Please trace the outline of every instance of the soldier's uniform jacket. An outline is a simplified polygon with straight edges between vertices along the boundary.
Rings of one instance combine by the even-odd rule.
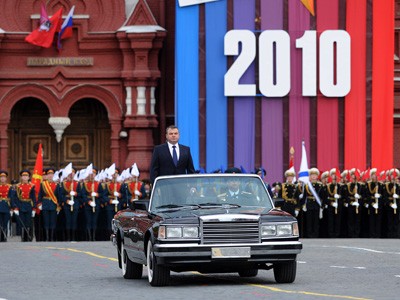
[[[345,201],[349,204],[348,208],[357,211],[363,206],[365,199],[363,184],[359,182],[349,182],[351,183],[347,183],[346,187],[344,189]],[[356,207],[352,205],[355,201],[359,203],[359,206],[357,210]],[[356,199],[354,195],[358,194],[362,197],[360,199]]]
[[[58,206],[58,199],[57,194],[58,190],[57,187],[57,183],[45,180],[45,181],[42,182],[40,186],[40,190],[38,196],[38,205],[42,204],[42,210],[51,210],[49,211],[57,210]]]
[[[89,203],[94,200],[96,204],[96,208],[100,208],[101,201],[105,201],[102,199],[104,192],[103,188],[102,188],[100,183],[96,181],[85,181],[83,184],[81,190],[80,188],[80,193],[83,205],[88,209],[94,209],[90,205]],[[98,194],[98,195],[94,197],[92,196],[92,192],[94,192]]]
[[[31,183],[20,183],[16,185],[15,202],[17,206],[21,212],[31,212],[33,207],[37,206],[36,205],[35,185]]]
[[[392,210],[392,206],[391,208],[390,205],[396,203],[399,208],[400,206],[400,199],[394,199],[393,196],[395,194],[400,194],[400,186],[396,183],[390,182],[386,182],[384,186],[384,204],[388,209]]]
[[[331,182],[326,185],[326,197],[324,203],[328,208],[329,209],[331,209],[335,210],[335,207],[333,207],[334,202],[335,203],[339,204],[338,205],[336,209],[339,211],[342,209],[343,205],[343,198],[342,191],[343,185],[336,183]],[[338,199],[335,198],[335,194],[337,194],[341,197]]]
[[[5,184],[1,184],[0,182],[0,212],[8,212],[15,207],[15,204],[13,198],[14,190],[12,189],[12,185],[7,183]]]
[[[118,198],[114,196],[114,192],[116,192],[120,193],[121,187],[121,183],[115,182],[108,182],[104,184],[104,195],[102,204],[109,209],[115,209],[115,205],[111,203],[113,200],[117,200],[120,202],[117,206],[117,210],[121,210],[120,209],[123,205],[121,202],[121,198],[122,197]]]
[[[281,209],[294,215],[295,208],[299,209],[298,201],[296,197],[297,184],[291,183],[286,182],[281,184],[281,188],[278,193],[278,198],[282,198],[285,202],[282,207]]]
[[[71,190],[76,192],[76,194],[73,198],[74,202],[73,207],[73,209],[78,209],[81,204],[82,199],[81,201],[79,194],[80,189],[80,185],[79,182],[75,181],[63,181],[57,185],[56,195],[58,196],[58,200],[59,204],[60,205],[66,209],[70,208],[71,206],[67,204],[67,200],[72,200],[72,196],[70,194]]]
[[[383,208],[384,208],[385,199],[384,194],[385,193],[384,186],[383,184],[377,181],[373,181],[371,180],[366,183],[365,198],[366,196],[365,202],[369,204],[369,208],[370,213],[375,213],[379,212]],[[372,206],[376,203],[378,203],[378,208],[377,210]],[[375,198],[375,194],[379,194],[382,196],[381,197],[377,199]]]
[[[305,184],[303,187],[304,190],[303,197],[300,201],[301,206],[306,206],[307,211],[312,210],[318,210],[321,208],[313,194],[311,188],[307,185],[309,184]],[[317,182],[312,183],[313,188],[314,187],[315,191],[319,197],[322,205],[324,200],[325,194],[324,187],[322,183],[317,181]]]

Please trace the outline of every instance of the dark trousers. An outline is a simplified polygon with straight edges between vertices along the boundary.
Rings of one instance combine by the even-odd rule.
[[[97,229],[97,223],[100,210],[100,207],[96,207],[94,213],[91,206],[87,206],[89,207],[85,207],[86,226],[86,229],[89,230],[93,230]]]
[[[43,225],[44,229],[52,229],[52,230],[56,228],[57,214],[56,210],[43,210],[42,213],[43,221]]]
[[[318,238],[319,234],[319,210],[314,210],[308,210],[305,212],[306,226],[306,237],[311,238]]]
[[[7,239],[7,229],[8,223],[10,219],[10,213],[8,212],[0,212],[0,241],[6,241]]]
[[[377,210],[379,211],[376,213],[374,208],[374,210],[370,210],[369,213],[368,218],[369,216],[369,233],[371,238],[379,238],[381,237],[381,233],[382,215],[381,210]]]
[[[335,208],[330,206],[329,206],[326,214],[328,230],[328,237],[333,238],[338,238],[340,235],[341,225],[341,221],[342,215],[341,217],[341,212],[339,209],[335,210]]]
[[[399,215],[398,215],[400,211],[398,210],[397,210],[395,215],[394,211],[395,210],[390,207],[388,207],[387,210],[387,237],[390,238],[395,238],[399,237],[399,232],[398,234],[399,226]]]
[[[348,228],[348,237],[351,238],[356,238],[360,237],[360,227],[361,217],[360,210],[357,214],[355,207],[351,206],[351,208],[349,205],[348,210],[348,216],[347,220]]]
[[[64,212],[66,221],[65,226],[66,229],[69,230],[76,230],[77,228],[77,224],[79,209],[74,207],[73,211],[71,213],[71,209],[69,205],[64,207]]]

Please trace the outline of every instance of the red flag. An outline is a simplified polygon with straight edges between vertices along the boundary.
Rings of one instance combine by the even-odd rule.
[[[40,188],[40,185],[42,181],[43,167],[43,158],[42,145],[40,142],[38,151],[35,165],[31,181],[35,186],[36,197],[38,196]]]
[[[60,8],[49,20],[40,25],[40,27],[35,30],[28,35],[25,39],[27,42],[41,47],[48,48],[52,45],[55,33],[60,31],[62,12],[62,8]]]

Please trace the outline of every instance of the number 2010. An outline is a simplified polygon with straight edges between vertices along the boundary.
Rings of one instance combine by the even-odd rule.
[[[259,81],[259,90],[265,97],[285,97],[291,90],[290,41],[290,35],[284,30],[266,30],[260,34],[258,43],[259,47],[258,57]],[[349,34],[343,30],[328,30],[321,33],[319,40],[319,90],[325,97],[344,97],[349,93],[351,86],[351,67],[350,58],[351,44]],[[240,79],[256,58],[256,36],[251,30],[232,30],[226,33],[224,41],[224,55],[229,56],[238,56],[225,75],[224,90],[226,96],[256,96],[256,84],[240,83]],[[317,96],[317,32],[311,31],[305,31],[303,36],[296,40],[296,48],[302,49],[302,96]]]

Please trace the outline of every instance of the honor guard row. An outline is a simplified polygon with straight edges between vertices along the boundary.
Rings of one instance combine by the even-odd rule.
[[[106,175],[99,178],[97,168],[92,167],[80,171],[83,176],[77,177],[76,169],[71,166],[61,171],[57,171],[53,168],[48,168],[43,171],[43,178],[38,192],[30,179],[31,174],[29,170],[21,170],[20,175],[20,182],[14,185],[8,183],[8,172],[0,170],[0,234],[1,241],[6,241],[13,215],[16,221],[18,230],[21,235],[21,241],[31,241],[35,235],[36,241],[75,240],[92,240],[103,239],[108,240],[111,230],[111,220],[118,211],[127,208],[134,200],[150,198],[151,186],[149,181],[142,182],[138,180],[138,173],[124,170],[123,178],[116,167],[110,169]]]
[[[386,175],[379,181],[377,169],[373,168],[363,173],[354,168],[341,173],[335,168],[321,174],[317,168],[311,168],[309,172],[309,182],[295,182],[295,174],[291,169],[285,172],[286,181],[282,183],[274,183],[274,198],[283,200],[276,203],[282,203],[280,208],[296,217],[299,222],[302,236],[311,238],[324,237],[336,238],[341,237],[347,237],[351,238],[362,237],[381,238],[379,237],[400,238],[399,217],[398,209],[400,189],[399,181],[400,171],[394,168],[382,174]]]

